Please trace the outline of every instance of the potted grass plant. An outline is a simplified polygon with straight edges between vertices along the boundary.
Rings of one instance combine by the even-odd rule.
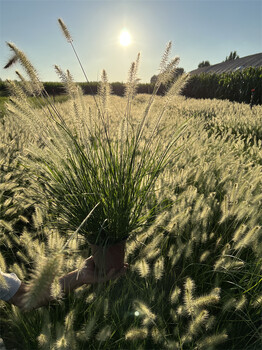
[[[44,193],[44,199],[48,204],[54,224],[62,230],[71,230],[84,236],[91,247],[95,263],[99,270],[107,272],[111,268],[119,269],[123,266],[126,240],[135,229],[146,223],[148,219],[154,215],[155,209],[146,209],[158,177],[167,165],[170,159],[177,155],[176,141],[185,128],[185,124],[175,131],[172,140],[166,143],[161,138],[159,130],[164,113],[170,99],[182,89],[188,79],[188,75],[183,75],[172,84],[165,97],[163,106],[159,112],[152,116],[151,109],[160,86],[171,79],[179,61],[177,57],[169,61],[171,43],[168,43],[160,64],[160,72],[143,114],[134,120],[132,110],[138,81],[137,74],[140,56],[131,64],[125,91],[125,108],[120,112],[118,108],[112,109],[109,102],[111,91],[106,72],[102,73],[98,94],[93,96],[93,105],[86,102],[81,89],[74,81],[69,71],[64,72],[60,67],[54,66],[71,100],[59,108],[47,94],[35,70],[23,52],[13,44],[7,43],[15,55],[11,59],[19,60],[30,79],[30,82],[18,74],[23,85],[9,82],[13,95],[7,108],[9,114],[16,117],[22,128],[30,129],[35,138],[34,145],[28,150],[27,165],[38,178],[38,192]],[[74,47],[71,36],[63,21],[59,18],[59,23],[66,38],[73,48],[87,81],[87,77]],[[32,108],[28,95],[35,95],[39,108]]]

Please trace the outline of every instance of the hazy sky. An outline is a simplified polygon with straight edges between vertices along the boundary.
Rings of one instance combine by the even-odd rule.
[[[53,69],[55,63],[63,69],[69,69],[73,75],[76,81],[85,81],[84,77],[78,65],[72,50],[62,34],[57,22],[57,18],[62,18],[66,24],[73,38],[75,46],[90,81],[96,81],[100,79],[101,69],[106,69],[110,81],[125,81],[131,62],[135,60],[137,53],[141,51],[141,63],[139,73],[142,82],[149,82],[152,75],[157,74],[159,63],[167,42],[171,40],[173,44],[172,56],[179,56],[181,60],[179,66],[184,68],[188,72],[196,68],[202,60],[209,60],[211,64],[222,62],[229,53],[236,50],[240,57],[262,52],[262,0],[180,0],[158,0],[154,1],[146,0],[104,0],[58,0],[54,1],[48,0],[0,0],[0,79],[15,79],[15,70],[22,70],[18,63],[6,70],[2,69],[10,57],[10,53],[5,42],[10,41],[14,43],[25,52],[38,71],[41,79],[45,81],[59,81]],[[129,31],[133,42],[125,48],[119,44],[119,36],[123,28]]]

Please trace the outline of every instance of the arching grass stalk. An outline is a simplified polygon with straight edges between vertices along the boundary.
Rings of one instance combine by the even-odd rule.
[[[79,64],[83,73],[87,83],[89,82],[87,75],[84,69],[80,59],[74,46],[72,37],[67,27],[61,18],[59,18],[58,21],[59,24],[65,37],[70,44],[76,57]],[[94,94],[92,89],[90,85],[90,90],[95,101],[98,108],[98,106],[97,101]]]

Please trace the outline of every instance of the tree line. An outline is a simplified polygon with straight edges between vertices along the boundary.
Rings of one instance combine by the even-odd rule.
[[[240,71],[224,73],[221,74],[203,73],[199,75],[193,75],[182,92],[185,97],[198,98],[211,98],[226,99],[233,101],[248,103],[257,104],[262,104],[262,88],[261,84],[262,74],[262,67],[257,68],[249,67]],[[45,82],[44,86],[47,93],[52,96],[61,95],[65,94],[65,90],[63,84],[58,82]],[[157,75],[153,75],[150,80],[150,83],[142,83],[138,84],[137,93],[151,94],[153,91],[154,85],[157,79]],[[84,94],[96,94],[98,90],[99,82],[90,82],[88,83],[79,83],[82,89]],[[112,94],[120,96],[124,96],[125,92],[125,84],[120,82],[111,83]],[[0,79],[0,96],[9,96],[9,92],[6,83]],[[184,68],[177,68],[170,83],[174,82],[184,72]],[[231,60],[239,58],[236,51],[230,53],[230,55],[226,57],[226,60]],[[162,85],[157,93],[163,96],[168,89],[168,85],[164,86]],[[203,61],[198,65],[206,66],[210,63],[207,61]]]
[[[226,57],[225,61],[222,62],[224,62],[234,60],[239,58],[239,56],[236,51],[232,51],[234,52],[230,52],[229,56]],[[198,68],[206,67],[211,65],[209,61],[207,60],[205,61],[203,61],[198,64]]]

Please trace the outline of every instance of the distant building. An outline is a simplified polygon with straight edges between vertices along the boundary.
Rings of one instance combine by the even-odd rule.
[[[191,75],[197,75],[203,73],[211,73],[219,74],[227,72],[232,72],[244,69],[244,68],[253,67],[262,67],[262,53],[256,53],[258,54],[251,55],[233,60],[227,61],[213,65],[196,69],[190,72]]]

